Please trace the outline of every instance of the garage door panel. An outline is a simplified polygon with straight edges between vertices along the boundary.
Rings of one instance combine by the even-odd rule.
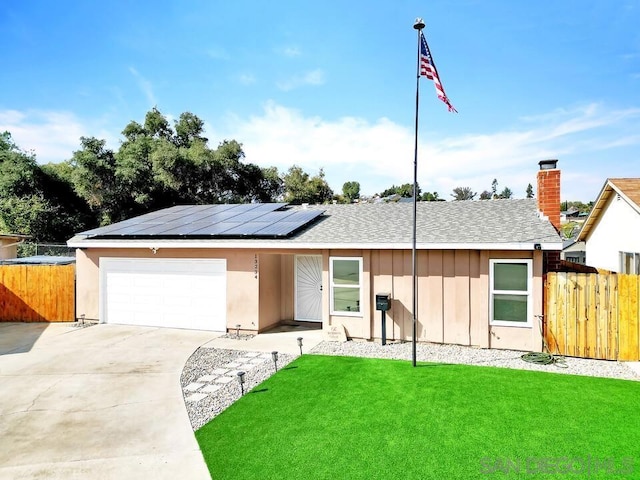
[[[226,331],[226,261],[222,259],[211,260],[181,259],[166,259],[100,258],[101,284],[101,318],[103,322],[139,325]]]

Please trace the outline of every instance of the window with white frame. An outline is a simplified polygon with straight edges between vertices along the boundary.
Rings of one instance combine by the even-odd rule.
[[[490,264],[490,324],[502,326],[532,327],[532,259],[491,259]]]
[[[640,274],[640,254],[631,252],[620,252],[620,273],[625,274]]]
[[[330,276],[331,288],[330,292],[331,312],[333,314],[352,316],[361,316],[362,274],[362,258],[356,257],[330,257]]]

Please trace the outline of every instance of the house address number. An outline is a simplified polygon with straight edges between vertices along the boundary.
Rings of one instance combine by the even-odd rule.
[[[258,257],[256,253],[254,256],[254,278],[257,279],[258,277]]]

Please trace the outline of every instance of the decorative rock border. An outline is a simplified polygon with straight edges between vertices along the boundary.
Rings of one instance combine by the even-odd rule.
[[[181,376],[181,383],[187,410],[193,430],[197,430],[241,397],[241,390],[237,378],[237,371],[245,371],[245,392],[267,379],[276,371],[270,353],[231,350],[201,347],[187,360]],[[491,349],[483,349],[454,345],[419,343],[417,347],[417,361],[424,362],[479,365],[532,370],[556,373],[595,376],[640,381],[640,376],[622,362],[566,357],[566,369],[551,365],[538,365],[525,362],[519,357],[526,352]],[[311,350],[310,354],[336,355],[411,360],[411,343],[392,343],[385,346],[372,342],[349,341],[345,342],[322,342]],[[278,369],[286,367],[298,355],[279,354]]]

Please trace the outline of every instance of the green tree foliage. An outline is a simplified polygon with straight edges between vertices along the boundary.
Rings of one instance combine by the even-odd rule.
[[[508,199],[512,198],[513,192],[507,187],[505,187],[501,192],[498,197],[499,198],[504,199]]]
[[[38,241],[65,241],[77,232],[176,204],[202,204],[232,202],[268,202],[283,199],[284,183],[276,168],[263,168],[245,161],[242,145],[234,140],[224,140],[215,149],[209,148],[207,139],[203,136],[204,122],[191,112],[182,113],[172,127],[167,119],[156,107],[145,114],[144,123],[132,121],[122,130],[123,140],[116,152],[107,148],[105,140],[92,137],[81,137],[79,148],[69,160],[40,167],[33,156],[20,150],[7,131],[0,135],[0,230],[31,235]],[[326,201],[332,194],[321,169],[320,174],[308,179],[310,201]]]
[[[471,187],[455,187],[451,195],[455,201],[466,200],[473,200],[478,193],[472,191]]]
[[[445,201],[445,199],[440,198],[438,192],[434,191],[435,192],[426,192],[421,196],[420,200],[423,201]]]
[[[85,203],[76,195],[71,186],[62,173],[54,168],[41,168],[37,163],[34,155],[21,151],[12,140],[9,132],[4,132],[0,137],[0,231],[30,235],[36,241],[44,241],[61,242],[71,237],[75,232],[91,223],[90,212]]]
[[[497,179],[494,178],[492,182],[491,189],[491,198],[494,198],[492,199],[498,198],[497,191],[498,186],[498,182]]]
[[[226,140],[220,143],[216,149],[210,149],[203,134],[204,122],[191,112],[182,113],[172,129],[169,122],[156,107],[145,115],[144,125],[132,120],[123,130],[124,141],[116,152],[107,149],[105,141],[92,138],[81,138],[81,149],[75,152],[70,164],[73,171],[73,183],[77,192],[90,205],[102,225],[150,211],[178,204],[200,204],[260,201],[265,202],[274,201],[282,195],[282,182],[275,167],[263,169],[245,161],[242,145],[234,140]]]
[[[529,183],[526,189],[526,198],[529,199],[533,198],[534,197],[534,193],[532,184],[530,183]]]
[[[94,213],[97,223],[102,224],[110,223],[119,217],[122,187],[116,182],[115,171],[116,167],[114,153],[106,147],[106,142],[92,137],[81,137],[81,149],[74,152],[72,158],[66,163],[70,168],[70,178],[76,192],[88,205]]]
[[[391,185],[393,186],[383,191],[380,195],[382,197],[387,197],[393,195],[399,195],[404,198],[413,198],[413,183],[406,183],[399,186]],[[422,191],[421,190],[419,184],[417,186],[417,193],[419,199]]]
[[[586,204],[580,201],[565,201],[561,203],[561,211],[567,211],[573,208],[579,210],[577,211],[584,214],[590,212],[593,206],[594,202],[592,201]]]
[[[360,183],[356,181],[349,181],[344,183],[342,189],[342,193],[345,203],[352,203],[356,200],[360,198]]]
[[[512,198],[513,194],[510,188],[506,187],[498,194],[498,181],[494,178],[491,185],[491,191],[484,190],[479,197],[480,200],[499,199],[505,199]]]
[[[312,177],[299,166],[293,165],[283,177],[284,189],[284,201],[295,204],[308,203],[318,204],[327,202],[331,200],[333,196],[333,192],[326,181],[324,172],[321,167],[318,174]]]

